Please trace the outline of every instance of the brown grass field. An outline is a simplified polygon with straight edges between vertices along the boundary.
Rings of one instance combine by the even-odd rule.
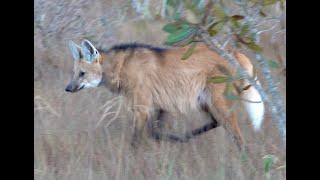
[[[136,41],[161,46],[166,38],[166,33],[161,30],[166,20],[142,19],[135,15],[128,0],[97,0],[87,1],[35,0],[34,5],[35,18],[34,29],[34,115],[34,174],[36,180],[89,180],[108,179],[112,180],[133,179],[168,179],[245,180],[249,179],[256,180],[265,179],[263,167],[263,156],[270,154],[278,158],[272,167],[271,179],[286,180],[286,168],[278,168],[286,163],[286,147],[280,141],[278,130],[270,117],[270,111],[266,113],[261,132],[254,132],[250,123],[240,107],[236,109],[240,114],[239,124],[245,140],[249,147],[250,152],[247,156],[241,155],[222,127],[214,129],[185,143],[162,142],[158,144],[146,133],[139,154],[134,154],[130,145],[130,139],[133,131],[132,115],[123,101],[122,97],[111,94],[107,89],[101,88],[84,90],[74,94],[66,93],[64,89],[71,77],[72,67],[72,58],[67,45],[68,40],[73,40],[78,43],[84,38],[88,38],[102,47],[107,48],[117,43]],[[175,114],[169,117],[165,127],[167,131],[180,133],[199,127],[209,121],[197,112],[191,112],[187,115]],[[262,39],[266,57],[275,58],[275,54],[270,47],[268,33]],[[285,77],[278,76],[278,70],[273,70],[277,81],[279,81],[279,88],[285,97],[286,86]],[[280,55],[285,58],[285,43],[279,38]],[[153,0],[151,12],[157,13],[160,2]]]

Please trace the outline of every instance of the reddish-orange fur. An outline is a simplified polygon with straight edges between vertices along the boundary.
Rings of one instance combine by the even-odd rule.
[[[147,49],[140,49],[116,52],[102,55],[104,70],[106,77],[110,82],[109,87],[113,87],[113,89],[121,88],[128,100],[133,110],[136,129],[136,134],[140,134],[147,121],[148,117],[158,109],[161,109],[168,112],[175,112],[186,113],[191,109],[200,109],[198,100],[197,98],[204,89],[208,89],[211,93],[207,98],[207,103],[209,107],[209,112],[215,117],[219,124],[222,124],[235,138],[239,146],[243,146],[243,139],[238,124],[236,115],[232,112],[229,112],[230,107],[228,102],[223,94],[225,88],[225,84],[215,84],[206,82],[210,77],[223,75],[216,66],[220,65],[229,69],[229,71],[234,72],[226,60],[221,57],[217,53],[210,50],[203,44],[199,44],[193,52],[191,57],[184,61],[180,60],[182,55],[189,47],[174,48],[166,51],[159,55]],[[239,59],[239,63],[251,73],[253,67],[247,57],[236,51],[235,56]]]
[[[159,51],[145,47],[131,48],[104,52],[100,51],[98,56],[90,63],[83,61],[75,61],[75,74],[73,83],[77,77],[78,71],[86,71],[87,75],[82,80],[89,79],[93,77],[103,77],[106,87],[115,92],[120,92],[126,97],[128,106],[133,109],[135,129],[133,139],[133,145],[138,145],[138,142],[141,137],[143,129],[148,119],[149,119],[160,110],[167,112],[174,112],[187,113],[192,109],[207,112],[212,118],[212,120],[223,126],[234,138],[240,149],[244,143],[238,123],[238,119],[235,113],[230,111],[230,102],[224,97],[225,83],[219,84],[209,83],[208,80],[211,77],[224,75],[218,67],[221,66],[229,70],[230,72],[235,73],[235,69],[231,67],[227,61],[215,52],[211,51],[206,45],[199,43],[194,50],[191,56],[186,60],[181,60],[182,54],[186,52],[189,47],[177,47],[163,51]],[[250,75],[253,75],[253,67],[249,59],[244,55],[236,51],[234,54],[241,66],[247,70]],[[241,89],[249,83],[242,81],[237,84]],[[85,45],[91,48],[89,42]]]

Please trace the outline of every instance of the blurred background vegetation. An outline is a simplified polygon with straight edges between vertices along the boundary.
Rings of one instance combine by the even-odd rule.
[[[287,3],[283,0],[113,0],[72,0],[68,1],[58,0],[35,0],[34,5],[34,74],[35,150],[34,169],[35,179],[235,179],[286,179],[285,113],[286,85],[286,51],[285,47],[286,21],[285,11]],[[236,147],[222,128],[215,129],[184,144],[163,142],[159,145],[150,138],[146,138],[139,157],[134,156],[129,144],[132,131],[131,113],[126,107],[121,97],[116,97],[103,88],[91,89],[71,95],[63,91],[71,77],[72,63],[71,55],[67,47],[67,41],[72,40],[79,42],[85,38],[91,40],[97,47],[108,48],[115,44],[126,42],[140,42],[160,46],[193,46],[194,41],[203,41],[215,48],[232,63],[233,59],[226,49],[231,47],[244,53],[251,58],[261,82],[261,89],[267,103],[267,111],[261,132],[254,132],[250,122],[239,106],[235,109],[239,114],[240,126],[250,150],[250,154],[240,155]],[[209,121],[196,112],[192,112],[188,115],[172,114],[164,129],[180,133],[200,126]],[[192,54],[192,48],[181,57],[188,58],[188,54]]]

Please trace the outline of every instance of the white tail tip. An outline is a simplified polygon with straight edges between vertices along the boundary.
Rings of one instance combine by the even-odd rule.
[[[250,102],[244,101],[244,104],[249,116],[249,118],[251,121],[253,125],[255,131],[257,131],[261,129],[262,121],[263,123],[264,113],[264,104],[262,101],[262,99],[258,91],[252,86],[247,90],[242,92],[242,97],[247,100],[251,101],[253,102]],[[260,102],[261,103],[256,103],[256,102]]]

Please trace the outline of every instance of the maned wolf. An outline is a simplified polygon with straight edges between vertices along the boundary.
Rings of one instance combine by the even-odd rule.
[[[147,121],[152,121],[152,117],[159,119],[163,113],[177,112],[186,113],[190,110],[193,109],[207,113],[211,117],[212,122],[198,129],[194,130],[182,137],[171,135],[165,135],[152,130],[153,137],[157,139],[169,139],[179,141],[186,141],[193,136],[200,134],[221,125],[226,129],[236,142],[241,151],[244,147],[244,142],[239,128],[236,113],[230,110],[230,102],[224,97],[225,83],[217,84],[208,82],[208,78],[223,75],[223,69],[227,69],[233,73],[237,72],[230,66],[227,61],[216,53],[208,49],[206,45],[199,43],[194,50],[192,55],[185,61],[180,60],[182,55],[189,47],[177,47],[169,49],[159,48],[143,44],[127,44],[117,45],[107,50],[98,50],[87,40],[83,40],[80,47],[70,40],[69,45],[74,61],[73,78],[65,90],[68,92],[76,92],[84,88],[88,88],[97,87],[103,85],[113,92],[123,94],[126,98],[133,111],[135,124],[132,145],[137,146],[142,135],[142,131]],[[237,85],[241,88],[240,94],[241,98],[246,99],[250,101],[242,101],[256,130],[260,128],[264,114],[264,105],[258,91],[245,80],[241,79]],[[235,51],[234,54],[242,67],[252,76],[254,75],[253,67],[249,59],[244,55]],[[255,103],[249,102],[251,101],[260,101]]]

